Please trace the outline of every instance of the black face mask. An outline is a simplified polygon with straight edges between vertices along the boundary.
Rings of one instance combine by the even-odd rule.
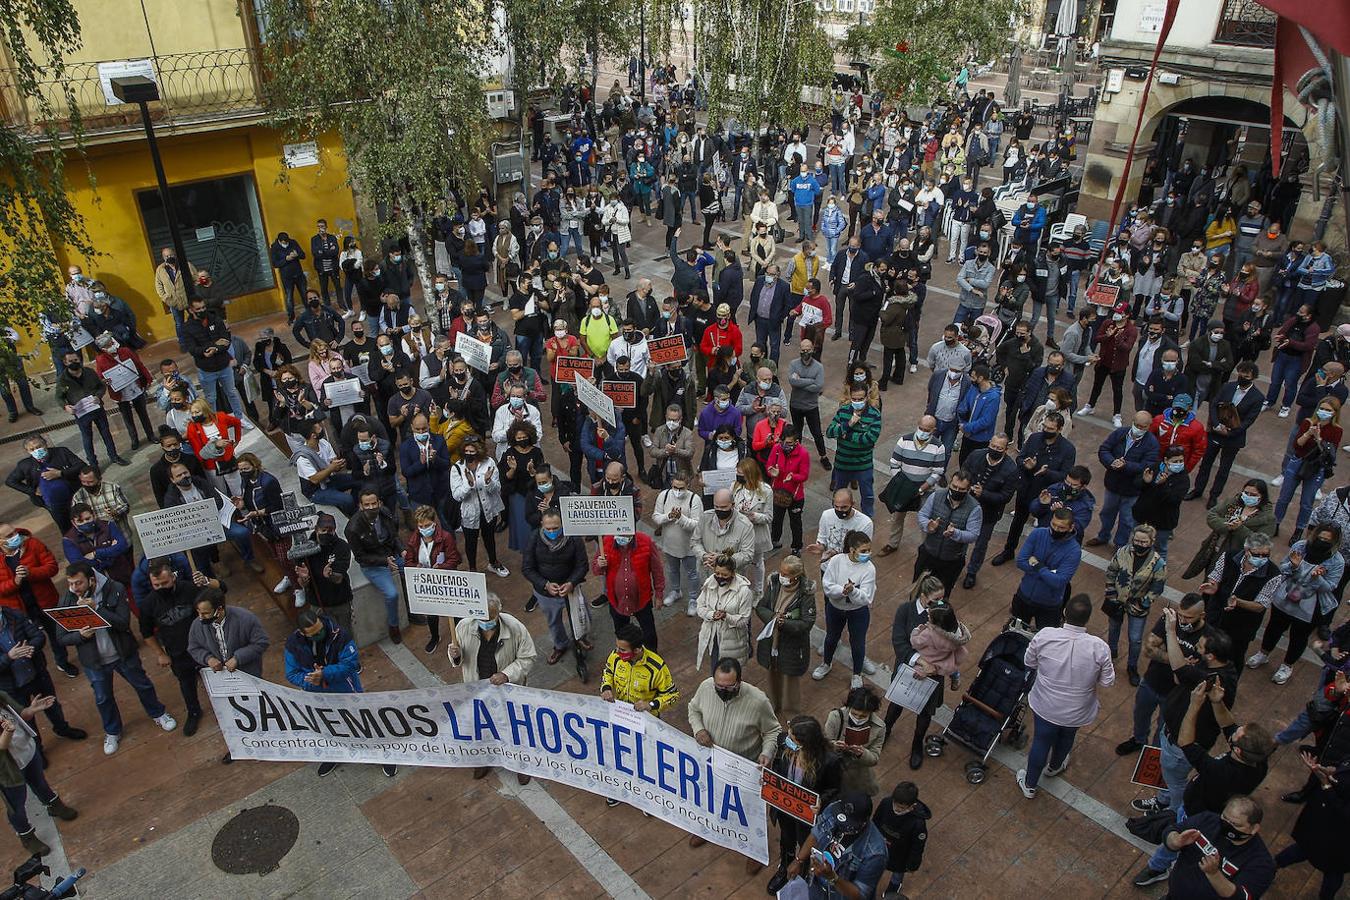
[[[734,510],[730,509],[724,510],[715,508],[714,511],[719,520],[725,521],[732,517]]]
[[[948,496],[953,506],[958,506],[965,501],[969,494],[969,491],[963,491],[949,490]]]
[[[1071,537],[1073,533],[1072,530],[1062,532],[1051,529],[1051,535],[1054,540],[1063,540]]]
[[[1061,494],[1064,499],[1075,499],[1079,494],[1082,489],[1066,486],[1065,486],[1062,490]]]
[[[1047,373],[1051,375],[1056,375],[1060,374],[1062,370],[1062,366],[1053,365],[1049,365],[1046,369]]]
[[[190,475],[175,481],[175,484],[181,488],[190,488],[192,485],[192,481]]]
[[[176,462],[181,456],[181,450],[176,450],[172,451],[164,451],[162,454],[164,460],[171,462]]]
[[[1221,833],[1224,838],[1231,843],[1236,844],[1240,844],[1248,840],[1252,835],[1247,834],[1238,830],[1232,826],[1225,820],[1221,820],[1222,824]]]
[[[736,698],[739,692],[739,686],[732,688],[715,687],[716,696],[724,702],[728,702]]]
[[[991,450],[987,450],[986,458],[988,463],[992,465],[996,465],[1004,459],[1006,453]]]

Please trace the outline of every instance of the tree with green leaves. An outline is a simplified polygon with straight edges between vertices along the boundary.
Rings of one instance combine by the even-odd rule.
[[[1013,39],[1015,26],[1027,12],[1027,0],[877,0],[871,20],[850,30],[843,45],[847,51],[872,63],[871,77],[873,87],[909,106],[931,106],[936,101],[950,96],[951,80],[965,61],[986,62],[1005,52]]]
[[[478,184],[485,164],[489,125],[483,93],[483,65],[498,49],[489,23],[475,5],[442,0],[261,0],[266,101],[273,124],[293,139],[311,140],[332,131],[343,139],[351,182],[367,197],[392,211],[381,236],[407,234],[426,296],[432,296],[430,281],[435,266],[426,237],[429,218],[444,204],[453,186],[465,193]]]
[[[95,256],[84,221],[65,191],[67,151],[81,152],[82,132],[79,110],[71,87],[65,80],[67,57],[81,47],[80,23],[72,0],[0,0],[3,45],[12,64],[9,83],[4,86],[8,101],[18,101],[10,109],[27,111],[26,124],[0,123],[0,329],[22,330],[37,338],[39,315],[45,315],[53,322],[68,322],[71,312],[63,290],[63,276],[53,250],[58,245],[86,259]],[[20,377],[20,362],[7,341],[0,339],[0,379]]]

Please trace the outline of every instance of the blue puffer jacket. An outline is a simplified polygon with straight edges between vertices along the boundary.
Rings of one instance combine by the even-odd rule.
[[[1002,398],[1002,387],[994,384],[988,391],[982,392],[973,383],[967,389],[958,406],[957,418],[961,422],[965,435],[972,440],[987,442],[991,440],[997,428],[999,410]]]
[[[1053,538],[1049,527],[1040,527],[1033,529],[1017,553],[1017,567],[1025,573],[1017,591],[1031,605],[1049,607],[1058,606],[1063,602],[1065,588],[1072,578],[1080,562],[1081,546],[1072,536],[1057,540]],[[1029,561],[1034,557],[1037,563],[1033,566]]]
[[[362,693],[363,689],[358,672],[360,666],[357,646],[348,634],[332,619],[326,616],[320,616],[324,626],[323,638],[317,642],[295,630],[288,636],[285,647],[285,666],[287,680],[296,687],[309,692]],[[323,676],[320,684],[314,685],[305,681],[305,677],[314,670],[316,665],[323,665]]]

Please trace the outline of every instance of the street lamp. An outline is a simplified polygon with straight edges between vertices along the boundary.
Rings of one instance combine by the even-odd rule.
[[[179,276],[184,286],[187,298],[191,300],[195,295],[193,280],[186,275],[191,271],[180,233],[175,209],[171,199],[164,169],[147,103],[160,99],[157,83],[143,76],[123,76],[110,79],[112,92],[116,98],[124,103],[136,103],[139,108],[156,176],[158,190],[165,213],[167,225],[178,263]]]

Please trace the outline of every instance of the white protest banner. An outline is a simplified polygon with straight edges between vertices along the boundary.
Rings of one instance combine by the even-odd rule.
[[[403,571],[409,609],[411,613],[464,618],[487,618],[487,590],[485,573],[473,571],[451,570],[407,566]]]
[[[601,390],[587,381],[578,373],[574,373],[574,382],[578,397],[586,407],[595,412],[613,427],[617,425],[615,415],[613,401]]]
[[[595,695],[558,692],[511,684],[496,686],[485,681],[394,692],[352,693],[311,693],[232,672],[252,684],[253,692],[239,692],[236,681],[220,692],[211,685],[220,675],[203,669],[203,679],[229,751],[235,760],[356,763],[458,767],[499,766],[520,774],[553,780],[603,797],[617,799],[677,827],[765,864],[768,859],[766,806],[760,796],[720,777],[707,750],[674,726],[648,715],[641,734],[610,720],[610,705]]]
[[[336,381],[329,381],[324,383],[324,390],[330,407],[344,407],[357,405],[363,401],[362,382],[358,377]]]
[[[225,538],[215,499],[204,499],[192,503],[134,515],[133,522],[142,544],[142,555],[153,558],[222,542]]]
[[[819,308],[809,303],[801,303],[801,309],[802,311],[797,324],[803,328],[809,327],[823,322],[823,313]]]
[[[491,360],[491,345],[478,340],[463,331],[456,335],[454,351],[465,360],[466,364],[484,373],[488,372]]]
[[[700,479],[703,485],[703,492],[708,495],[724,488],[734,491],[737,473],[735,468],[707,470],[700,472]]]
[[[632,535],[635,530],[635,522],[633,498],[629,496],[567,496],[559,498],[563,530],[566,536],[602,535]]]
[[[128,360],[123,360],[105,370],[102,376],[110,391],[122,393],[130,386],[136,384],[139,378],[139,373],[134,364]],[[128,397],[124,394],[122,399],[134,399],[134,397]]]
[[[350,370],[353,375],[359,380],[362,385],[368,385],[372,383],[372,379],[370,378],[368,369],[369,363],[365,362],[351,366]]]
[[[916,679],[914,666],[902,662],[898,671],[887,691],[885,696],[887,700],[916,713],[921,713],[927,704],[937,685],[937,680],[933,678]]]

